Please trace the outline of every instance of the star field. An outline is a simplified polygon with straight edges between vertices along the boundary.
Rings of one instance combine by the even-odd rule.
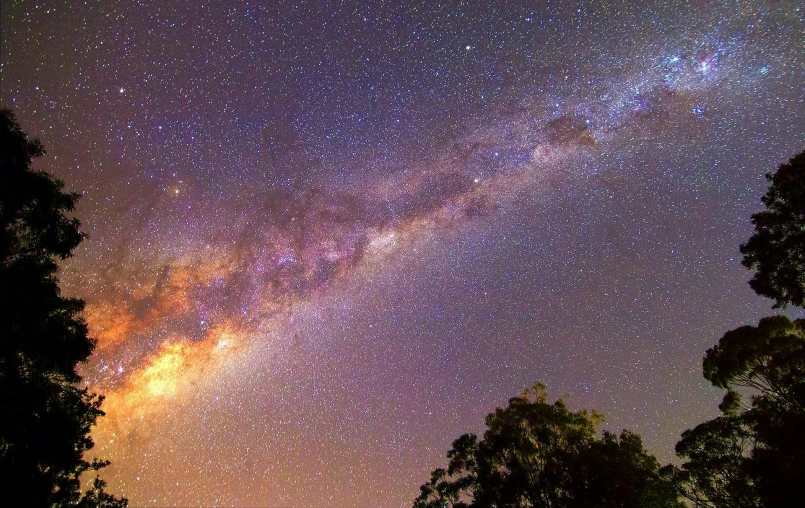
[[[13,108],[25,132],[41,139],[49,154],[38,163],[83,194],[77,212],[89,237],[63,269],[63,290],[87,300],[86,318],[99,346],[82,372],[91,388],[106,395],[105,416],[94,432],[97,454],[113,462],[103,473],[111,491],[129,497],[133,505],[409,506],[456,436],[482,430],[484,416],[539,379],[573,408],[595,408],[607,417],[605,428],[635,430],[663,463],[671,460],[679,433],[716,414],[719,395],[701,376],[701,355],[726,331],[770,314],[771,303],[752,294],[737,246],[747,239],[765,187],[764,175],[805,147],[805,8],[795,2],[611,2],[487,3],[161,2],[8,2],[2,5],[2,106]]]

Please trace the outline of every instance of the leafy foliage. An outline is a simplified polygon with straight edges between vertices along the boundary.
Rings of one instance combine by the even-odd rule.
[[[729,398],[736,399],[735,388],[750,388],[759,393],[753,399],[753,404],[766,408],[783,409],[787,411],[805,411],[805,380],[802,375],[805,364],[805,320],[790,321],[786,316],[775,316],[761,319],[757,327],[744,326],[726,333],[716,346],[707,351],[703,365],[705,378],[716,386],[733,391]]]
[[[659,467],[658,459],[644,451],[641,436],[624,429],[620,436],[604,431],[602,439],[592,441],[588,447],[582,451],[571,471],[568,491],[572,493],[572,500],[566,505],[580,508],[592,506],[611,507],[640,507],[653,508],[682,506],[677,500],[677,495],[670,480]]]
[[[740,250],[743,255],[743,265],[756,271],[749,284],[757,294],[776,300],[775,308],[784,308],[789,304],[800,307],[805,304],[805,151],[792,158],[788,163],[780,166],[775,174],[767,174],[766,177],[770,184],[768,191],[762,199],[766,209],[751,216],[756,231],[746,244],[741,245]]]
[[[697,506],[707,507],[798,506],[805,505],[805,423],[805,320],[792,321],[784,315],[762,318],[757,326],[743,326],[726,333],[715,346],[707,351],[703,364],[703,376],[714,385],[727,391],[719,407],[723,415],[685,432],[676,448],[677,454],[686,461],[678,468],[669,468],[677,486],[683,495]],[[745,267],[757,270],[749,285],[760,295],[776,299],[775,309],[790,304],[801,307],[805,298],[805,151],[780,166],[774,175],[766,174],[771,186],[762,200],[767,209],[752,216],[755,232],[748,242],[740,247]],[[748,394],[749,404],[742,399]]]
[[[802,506],[805,502],[805,435],[801,432],[805,425],[805,320],[790,321],[785,315],[762,318],[757,327],[744,326],[726,333],[715,347],[708,350],[704,360],[704,377],[717,386],[728,390],[720,407],[724,415],[685,432],[677,446],[677,454],[687,460],[677,472],[676,477],[688,498],[703,506]],[[739,390],[752,393],[749,404],[745,404]]]
[[[755,440],[749,428],[739,418],[722,416],[703,423],[693,429],[685,431],[676,447],[677,456],[687,460],[680,469],[671,468],[674,479],[682,495],[699,507],[759,507],[763,505],[756,491],[754,479],[746,461],[755,445]]]
[[[640,437],[625,430],[620,437],[605,432],[602,439],[596,439],[595,426],[603,420],[599,414],[582,411],[570,412],[562,400],[549,405],[543,384],[538,384],[518,397],[512,398],[506,408],[499,408],[486,419],[487,430],[479,443],[475,435],[467,434],[457,439],[448,453],[448,469],[436,469],[414,503],[414,507],[525,506],[576,507],[589,506],[641,506],[654,507],[681,506],[669,481],[660,474],[657,460],[644,451]]]
[[[0,403],[3,410],[0,419],[0,483],[7,498],[16,494],[18,505],[33,506],[86,504],[123,507],[127,503],[103,492],[103,482],[98,480],[90,492],[81,496],[80,474],[105,467],[107,461],[86,461],[83,454],[94,446],[89,433],[97,418],[105,414],[99,409],[103,399],[77,386],[81,379],[75,367],[88,358],[95,346],[80,315],[84,305],[80,299],[62,297],[59,286],[57,261],[66,259],[83,238],[77,219],[71,217],[78,195],[64,192],[62,183],[45,172],[31,170],[32,159],[45,153],[40,143],[28,140],[9,110],[0,110]]]

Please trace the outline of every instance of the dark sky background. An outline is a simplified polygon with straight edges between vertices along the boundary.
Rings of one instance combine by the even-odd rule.
[[[49,153],[37,163],[83,194],[78,212],[89,238],[64,267],[64,289],[87,300],[86,316],[99,347],[84,373],[91,387],[107,395],[106,416],[95,431],[97,453],[113,462],[104,472],[112,491],[129,497],[134,505],[402,506],[410,503],[458,434],[483,431],[483,417],[538,380],[546,382],[551,397],[565,396],[572,408],[595,408],[606,415],[605,429],[634,429],[662,462],[671,460],[680,432],[716,414],[720,394],[701,378],[701,356],[724,332],[772,313],[771,303],[752,294],[738,252],[767,185],[762,176],[805,148],[805,8],[798,2],[433,2],[2,1],[2,104],[13,109],[26,132],[42,140]]]

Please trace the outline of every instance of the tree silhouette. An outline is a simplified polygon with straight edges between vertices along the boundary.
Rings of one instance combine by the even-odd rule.
[[[592,506],[605,507],[637,507],[654,508],[683,506],[678,499],[670,480],[659,467],[658,459],[644,451],[641,436],[624,429],[619,437],[605,430],[601,439],[592,441],[571,464],[568,490],[573,496],[566,505],[579,508]]]
[[[487,506],[616,507],[682,507],[669,480],[660,474],[658,461],[644,451],[640,437],[625,430],[620,437],[605,432],[602,439],[596,439],[595,426],[603,420],[598,413],[582,411],[570,412],[562,400],[548,405],[544,385],[538,384],[518,397],[512,398],[506,408],[499,408],[486,418],[487,430],[480,442],[474,434],[466,434],[457,439],[448,453],[448,468],[435,470],[414,503],[415,508]]]
[[[726,333],[715,347],[708,350],[704,360],[704,377],[716,386],[728,390],[720,407],[724,415],[685,432],[677,446],[677,453],[688,461],[675,474],[686,496],[702,506],[805,506],[805,436],[802,431],[805,427],[805,320],[790,321],[785,315],[762,318],[757,327],[744,326]],[[744,403],[740,391],[752,393],[749,404]]]
[[[75,368],[90,356],[95,346],[80,315],[84,305],[81,299],[62,297],[59,286],[57,261],[67,259],[83,238],[77,219],[71,217],[78,194],[64,192],[63,183],[44,172],[31,170],[32,160],[44,154],[41,143],[27,139],[10,110],[0,110],[0,270],[0,449],[0,482],[6,501],[13,500],[20,506],[81,505],[126,506],[126,500],[114,498],[103,491],[104,483],[97,478],[90,491],[82,495],[79,477],[85,472],[99,469],[107,465],[106,461],[84,459],[84,453],[94,445],[89,433],[97,418],[104,414],[100,409],[102,398],[77,386],[81,379]]]
[[[743,255],[743,265],[756,271],[749,284],[757,294],[776,300],[774,308],[784,308],[789,304],[800,307],[805,304],[805,151],[780,166],[775,174],[767,174],[766,178],[770,183],[770,187],[762,199],[766,209],[751,216],[756,231],[748,242],[740,246],[740,251]]]
[[[684,432],[676,448],[677,455],[687,461],[679,468],[670,466],[669,470],[682,496],[692,501],[694,506],[703,508],[718,507],[759,507],[764,506],[758,494],[754,477],[748,467],[747,458],[755,446],[755,437],[742,420],[733,416],[720,416]]]
[[[722,415],[683,433],[675,451],[685,461],[680,468],[671,468],[675,482],[682,495],[701,507],[805,506],[805,402],[805,320],[792,321],[784,315],[762,318],[757,326],[743,326],[726,333],[715,346],[707,351],[703,364],[703,376],[714,385],[727,391],[719,407]],[[740,246],[744,265],[757,271],[749,283],[757,294],[775,299],[775,308],[786,307],[789,303],[802,308],[805,295],[805,151],[778,167],[776,174],[766,174],[771,185],[762,200],[767,209],[752,216],[755,232],[747,243]],[[743,400],[749,394],[749,403]]]

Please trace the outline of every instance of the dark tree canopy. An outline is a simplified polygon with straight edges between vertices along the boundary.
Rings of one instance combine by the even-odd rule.
[[[548,405],[544,385],[538,384],[531,390],[510,400],[506,408],[499,408],[486,418],[487,430],[480,442],[472,433],[458,437],[448,455],[448,468],[433,471],[430,481],[421,487],[421,494],[413,504],[418,508],[485,506],[509,507],[532,506],[568,507],[677,507],[681,505],[669,480],[660,475],[658,460],[645,452],[639,435],[625,431],[618,437],[606,431],[601,439],[596,438],[595,426],[602,420],[599,414],[582,411],[570,412],[561,399]]]
[[[683,432],[681,441],[676,446],[676,454],[686,461],[681,468],[672,468],[674,480],[683,496],[693,502],[694,506],[705,508],[714,507],[759,507],[763,506],[755,485],[755,481],[746,461],[755,446],[755,439],[750,429],[738,418],[727,416],[721,416]]]
[[[760,319],[758,327],[744,326],[726,333],[717,345],[707,351],[704,361],[704,377],[718,387],[728,389],[720,408],[724,415],[685,432],[677,446],[677,455],[687,460],[675,474],[687,496],[702,506],[805,506],[805,373],[805,320],[790,321],[785,315]],[[752,394],[749,403],[745,403],[740,392]]]
[[[31,162],[45,152],[39,142],[28,140],[10,111],[0,109],[0,278],[0,452],[0,482],[6,501],[16,499],[18,506],[78,505],[125,505],[125,500],[117,499],[103,492],[103,481],[97,480],[90,491],[82,495],[79,476],[85,472],[102,468],[107,462],[84,460],[84,453],[94,446],[89,434],[97,418],[104,414],[100,409],[102,398],[76,386],[82,380],[75,367],[90,356],[95,345],[80,314],[85,304],[80,299],[62,297],[59,286],[57,262],[68,257],[83,238],[78,220],[71,216],[78,195],[64,192],[63,183],[44,172],[31,170]]]
[[[748,242],[740,246],[740,250],[743,255],[743,265],[755,271],[754,275],[749,284],[757,294],[776,300],[775,308],[784,308],[789,304],[800,307],[805,306],[805,151],[778,167],[777,173],[765,175],[771,186],[762,199],[766,209],[751,216],[756,231]]]

